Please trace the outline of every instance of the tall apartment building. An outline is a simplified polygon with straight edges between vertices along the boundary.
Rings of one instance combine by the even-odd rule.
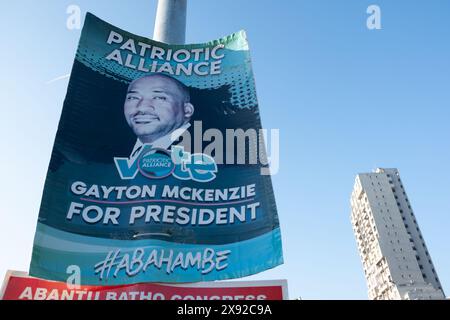
[[[424,299],[445,299],[444,293],[418,225],[397,169],[377,169],[372,173],[358,174],[351,197],[351,219],[367,283],[369,298],[374,300],[393,299],[407,300]]]

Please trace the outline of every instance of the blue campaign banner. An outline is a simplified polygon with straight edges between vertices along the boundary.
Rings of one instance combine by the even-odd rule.
[[[245,277],[283,264],[280,229],[256,95],[248,43],[244,31],[205,44],[169,45],[131,34],[111,25],[88,13],[85,22],[72,71],[45,184],[37,226],[30,269],[30,276],[65,282],[74,266],[81,270],[81,285],[115,285],[148,282],[200,282]]]

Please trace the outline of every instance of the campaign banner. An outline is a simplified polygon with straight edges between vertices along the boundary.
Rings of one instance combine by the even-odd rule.
[[[116,286],[75,286],[64,283],[29,277],[26,273],[8,270],[0,294],[0,300],[230,300],[234,301],[241,300],[288,300],[287,280],[258,281],[244,281],[214,282],[170,285],[150,283]]]
[[[135,35],[108,24],[91,14],[87,14],[76,55],[47,174],[38,220],[29,274],[35,277],[64,282],[68,278],[67,268],[79,268],[83,285],[118,285],[149,282],[198,282],[238,278],[261,272],[283,263],[280,228],[270,174],[264,130],[261,125],[247,38],[244,31],[208,43],[187,45],[169,45]]]

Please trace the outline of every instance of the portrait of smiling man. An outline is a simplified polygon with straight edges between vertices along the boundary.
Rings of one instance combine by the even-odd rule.
[[[190,102],[190,95],[188,87],[181,82],[165,74],[152,74],[135,80],[129,85],[124,105],[124,115],[129,126],[137,137],[137,142],[130,156],[130,160],[137,157],[144,144],[151,144],[153,148],[160,148],[167,149],[186,130],[191,126],[189,122],[194,113],[194,107]]]

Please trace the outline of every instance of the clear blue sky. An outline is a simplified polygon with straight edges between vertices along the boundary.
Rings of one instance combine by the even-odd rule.
[[[450,202],[450,169],[450,42],[449,1],[445,0],[327,0],[274,1],[264,0],[230,0],[224,1],[190,0],[188,16],[188,42],[205,42],[244,28],[248,32],[263,124],[267,128],[279,128],[281,133],[281,170],[273,179],[284,242],[285,265],[249,278],[254,279],[287,278],[291,298],[320,299],[367,299],[367,294],[363,272],[351,226],[349,200],[355,176],[358,172],[368,172],[378,166],[398,168],[446,294],[450,296]],[[67,79],[47,84],[47,81],[70,72],[80,32],[66,29],[66,7],[75,4],[118,26],[140,35],[152,35],[157,0],[39,1],[11,1],[0,13],[0,28],[2,48],[0,97],[2,113],[0,120],[1,175],[0,194],[0,273],[2,278],[7,269],[28,271],[37,216],[46,172],[67,86]],[[380,5],[382,12],[382,30],[370,31],[366,28],[366,8],[371,4]]]

